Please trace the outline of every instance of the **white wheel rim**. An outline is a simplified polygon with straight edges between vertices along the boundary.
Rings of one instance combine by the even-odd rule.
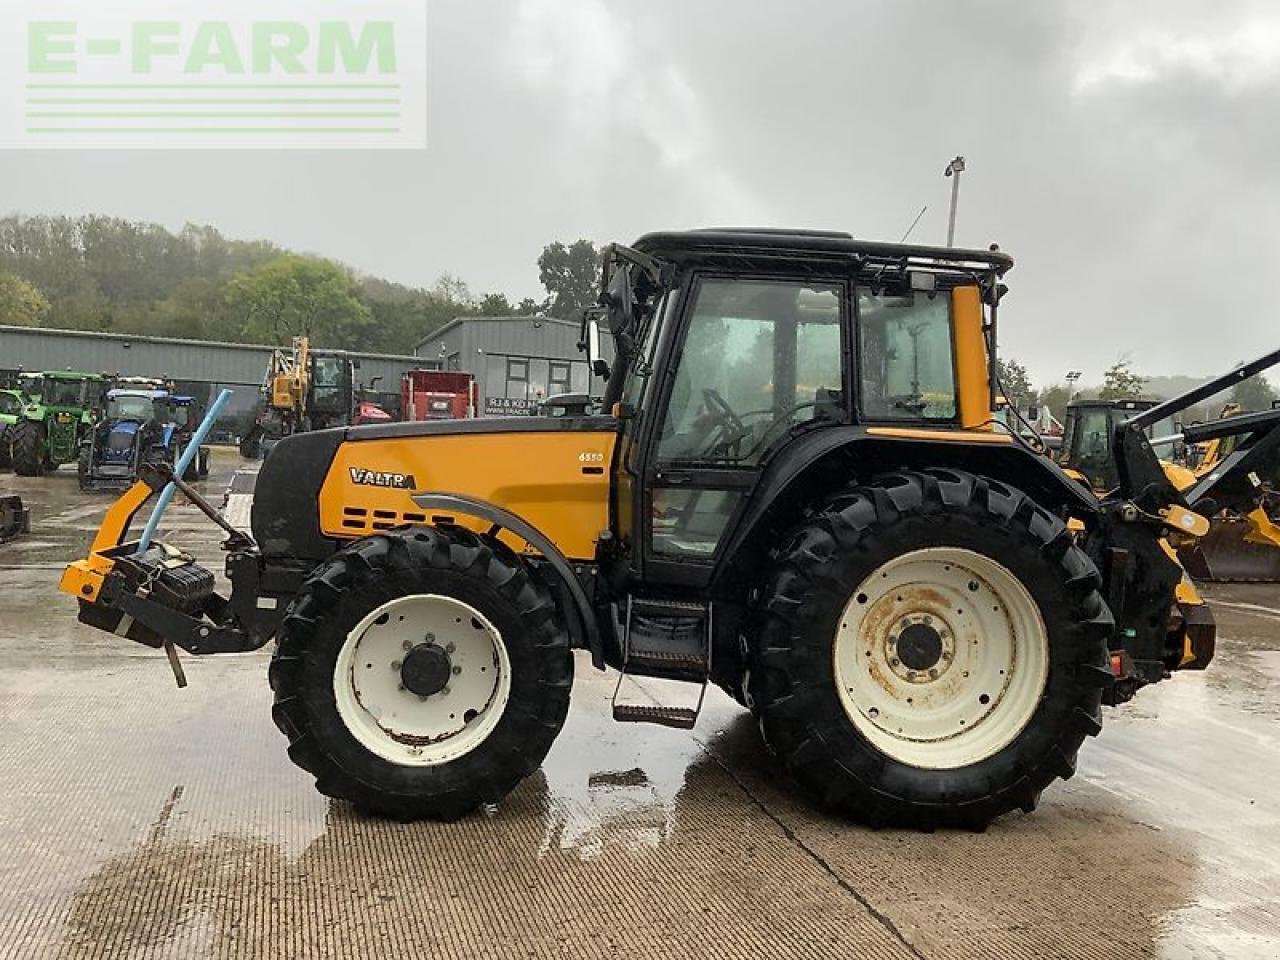
[[[408,766],[433,766],[454,760],[477,748],[495,730],[510,696],[511,676],[509,657],[500,632],[478,611],[456,598],[434,595],[409,595],[389,602],[372,611],[349,633],[336,661],[334,689],[338,713],[350,733],[367,749],[387,761]],[[451,669],[446,687],[424,698],[403,686],[401,668],[406,655],[421,644],[433,644],[446,651]]]
[[[954,769],[977,763],[999,752],[1017,737],[1032,719],[1048,678],[1048,636],[1039,608],[1026,588],[1003,564],[967,549],[943,547],[910,551],[879,568],[853,591],[838,625],[834,646],[835,675],[843,708],[856,729],[880,751],[903,764],[930,769]]]

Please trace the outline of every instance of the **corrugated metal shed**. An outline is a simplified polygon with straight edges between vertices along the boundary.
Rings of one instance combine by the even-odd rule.
[[[513,317],[464,317],[455,319],[415,345],[415,353],[426,362],[473,374],[479,384],[482,410],[486,415],[503,415],[515,412],[533,412],[541,400],[558,393],[601,393],[604,384],[590,376],[586,355],[578,349],[580,324],[554,318],[521,316]],[[606,332],[602,338],[602,349],[607,359],[613,356],[611,339]]]
[[[417,356],[444,362],[454,353],[460,354],[461,369],[469,369],[467,359],[491,353],[551,359],[582,359],[577,347],[579,324],[553,318],[520,316],[516,317],[458,317],[418,343],[413,350]]]
[[[81,331],[58,330],[0,325],[0,370],[55,370],[68,369],[136,376],[168,376],[176,380],[229,384],[260,385],[272,347],[268,346]],[[358,379],[366,383],[374,377],[382,377],[381,389],[396,389],[403,372],[427,365],[417,356],[353,353],[346,354],[360,363]],[[342,352],[316,349],[321,354]]]

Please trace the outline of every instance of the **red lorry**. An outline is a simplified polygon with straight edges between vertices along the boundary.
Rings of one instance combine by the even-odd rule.
[[[477,382],[471,374],[459,371],[413,370],[404,374],[402,381],[402,416],[407,421],[420,421],[446,419],[465,419],[479,416],[479,390]]]

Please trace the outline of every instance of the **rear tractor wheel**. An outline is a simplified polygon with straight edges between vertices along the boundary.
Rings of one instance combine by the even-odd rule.
[[[276,723],[290,740],[290,758],[316,777],[317,789],[329,796],[350,801],[364,811],[403,820],[421,818],[455,819],[483,804],[497,802],[540,765],[562,725],[568,706],[573,671],[569,640],[548,590],[509,552],[466,531],[427,528],[376,535],[346,548],[312,574],[284,617],[270,672]]]
[[[13,470],[18,476],[40,477],[46,472],[47,456],[44,427],[43,423],[31,420],[20,420],[9,427],[8,436],[10,442]]]
[[[892,475],[835,497],[794,531],[781,550],[761,596],[762,612],[750,652],[750,684],[766,740],[802,786],[831,808],[867,822],[930,829],[940,826],[979,828],[1010,809],[1032,810],[1046,784],[1072,774],[1082,738],[1100,731],[1100,691],[1109,680],[1107,641],[1113,626],[1095,568],[1059,520],[1013,488],[957,470]]]

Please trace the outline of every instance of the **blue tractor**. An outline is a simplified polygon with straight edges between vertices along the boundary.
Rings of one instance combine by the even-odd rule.
[[[157,462],[175,463],[181,449],[191,436],[195,399],[162,389],[117,388],[108,391],[104,414],[81,445],[79,460],[79,482],[82,490],[121,490],[133,485],[143,464]],[[203,446],[183,479],[192,481],[207,478],[209,453]]]

